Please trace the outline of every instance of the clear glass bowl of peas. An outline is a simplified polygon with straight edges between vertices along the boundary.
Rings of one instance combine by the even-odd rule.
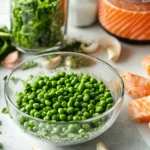
[[[98,136],[107,130],[115,121],[119,114],[124,95],[124,85],[120,76],[114,68],[107,63],[95,57],[79,53],[69,52],[54,52],[37,56],[21,63],[13,70],[7,78],[5,84],[5,95],[9,113],[12,119],[17,125],[27,133],[38,138],[46,140],[55,144],[64,146],[67,145],[72,145],[82,143],[90,140]]]

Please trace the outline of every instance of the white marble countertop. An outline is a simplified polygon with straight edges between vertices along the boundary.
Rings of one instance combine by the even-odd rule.
[[[0,131],[2,131],[2,134],[0,134],[0,143],[3,143],[4,150],[31,150],[33,146],[43,150],[84,150],[82,149],[89,150],[96,150],[96,143],[99,141],[103,141],[107,145],[110,150],[150,150],[150,130],[147,125],[147,123],[140,123],[138,124],[130,120],[129,115],[127,109],[127,105],[131,98],[125,94],[124,102],[122,107],[121,112],[118,118],[111,128],[101,135],[93,140],[79,145],[73,146],[61,147],[55,146],[50,143],[45,142],[31,137],[19,129],[14,123],[9,116],[1,113],[2,108],[6,106],[4,95],[4,84],[3,77],[9,74],[12,71],[7,69],[0,66],[0,120],[2,121],[2,125],[0,127]],[[130,72],[144,76],[148,77],[144,71],[141,65],[141,60],[145,57],[150,54],[150,45],[143,46],[139,46],[122,43],[122,52],[119,61],[115,63],[108,61],[107,54],[104,50],[98,52],[94,54],[96,56],[106,61],[116,68],[123,72]],[[101,37],[107,34],[100,28],[101,27],[97,24],[87,28],[76,28],[69,26],[69,37],[79,37],[85,40],[93,40]],[[5,24],[9,26],[9,4],[8,0],[0,0],[0,24]],[[23,55],[22,60],[28,57],[27,55]]]

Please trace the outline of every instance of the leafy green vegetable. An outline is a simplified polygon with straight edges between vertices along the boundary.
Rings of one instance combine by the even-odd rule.
[[[3,115],[4,114],[8,114],[8,110],[5,106],[2,110]]]
[[[43,49],[54,46],[54,45],[58,44],[58,42],[62,41],[63,35],[62,31],[62,27],[64,23],[64,11],[62,8],[63,2],[60,0],[12,0],[12,5],[11,3],[12,11],[13,16],[12,14],[11,22],[12,26],[11,30],[12,34],[12,38],[15,45],[18,45],[27,49]]]
[[[3,60],[6,55],[14,50],[16,49],[11,45],[11,40],[10,39],[11,37],[7,27],[4,25],[0,25],[0,61]]]
[[[76,40],[72,41],[74,42],[68,44],[66,43],[64,47],[63,46],[62,51],[71,51],[78,52],[82,52],[81,49],[80,45],[81,47],[81,42]]]
[[[38,63],[33,61],[31,61],[27,62],[23,67],[23,70],[25,70],[36,67],[37,65],[38,67]]]
[[[3,80],[5,81],[7,78],[7,76],[4,76]]]
[[[3,150],[3,146],[1,142],[0,145],[0,150]]]
[[[15,84],[18,83],[19,80],[22,80],[20,78],[12,77],[11,78],[11,82],[12,80]]]

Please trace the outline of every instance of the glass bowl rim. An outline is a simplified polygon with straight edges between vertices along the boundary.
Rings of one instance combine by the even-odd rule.
[[[108,63],[103,60],[98,58],[94,56],[89,55],[76,52],[60,51],[56,51],[58,52],[52,52],[43,54],[36,56],[33,57],[25,60],[18,64],[11,72],[7,77],[5,81],[4,87],[4,91],[5,99],[7,106],[8,106],[7,102],[10,103],[13,108],[18,112],[24,116],[28,118],[33,119],[37,121],[42,122],[54,124],[70,124],[84,123],[88,123],[92,121],[97,120],[105,116],[106,116],[116,108],[120,103],[123,99],[124,95],[124,83],[121,77],[118,72],[117,72],[115,68],[114,68]],[[29,61],[39,58],[43,56],[49,55],[53,55],[54,54],[69,54],[83,56],[90,59],[100,62],[109,67],[116,75],[119,79],[121,86],[121,92],[120,96],[114,106],[108,110],[97,116],[89,118],[85,120],[73,121],[54,121],[56,122],[49,120],[45,120],[34,117],[27,114],[26,114],[17,108],[14,104],[9,96],[7,88],[7,84],[9,83],[9,80],[11,76],[16,70],[20,68],[20,66]]]

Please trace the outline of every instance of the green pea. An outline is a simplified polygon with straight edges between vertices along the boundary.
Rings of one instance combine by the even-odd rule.
[[[85,84],[86,88],[91,89],[93,88],[93,85],[89,82],[88,82]]]
[[[104,93],[105,89],[104,88],[100,88],[99,91],[100,93]]]
[[[29,103],[30,104],[32,105],[34,102],[34,100],[30,100]]]
[[[51,110],[53,115],[56,115],[58,113],[56,109],[53,109]]]
[[[90,95],[89,94],[85,94],[83,98],[84,103],[85,102],[89,102],[90,98]]]
[[[68,115],[69,114],[73,114],[75,111],[73,107],[69,107],[67,110]]]
[[[76,83],[74,86],[75,89],[79,89],[78,88],[80,84],[81,83]]]
[[[70,93],[73,93],[74,92],[74,88],[73,87],[69,87],[68,89]]]
[[[113,103],[113,98],[107,98],[106,101],[106,103]]]
[[[64,114],[65,112],[63,108],[59,108],[58,111],[59,114]]]
[[[84,114],[80,111],[77,111],[76,115],[78,116],[82,116]]]
[[[78,131],[81,127],[79,126],[81,125],[75,124],[70,124],[68,127],[68,132],[71,133]]]
[[[45,109],[46,112],[53,109],[52,108],[51,106],[50,106],[46,106]]]
[[[87,118],[85,116],[81,116],[81,120],[86,120]]]
[[[95,113],[94,112],[93,117],[99,116],[99,113]]]
[[[45,105],[50,106],[52,105],[52,102],[48,100],[45,100]]]
[[[53,120],[57,121],[59,118],[59,116],[57,115],[53,115],[52,117],[52,121]]]
[[[37,109],[41,107],[40,106],[39,103],[34,103],[33,106],[33,108]]]
[[[95,106],[91,103],[92,104],[88,104],[88,110],[94,110],[95,108]]]
[[[39,80],[38,83],[40,88],[41,87],[45,85],[43,84],[45,84],[43,80]]]
[[[89,89],[85,89],[83,93],[84,94],[89,94],[90,92],[90,90]]]
[[[30,111],[30,115],[33,116],[34,116],[34,113],[38,111],[35,109],[33,109]]]
[[[44,98],[48,100],[50,97],[48,93],[45,93],[44,96]]]
[[[104,101],[100,101],[100,106],[104,107],[102,108],[106,107],[107,103]]]
[[[67,102],[65,101],[64,100],[61,104],[62,107],[66,108],[67,106]]]
[[[87,118],[91,117],[90,116],[89,111],[88,113],[87,111],[82,114]]]
[[[52,81],[51,82],[52,87],[56,87],[57,85],[57,81],[54,80]]]
[[[49,118],[50,117],[46,116],[42,119],[47,120],[49,120]]]
[[[58,100],[60,103],[64,101],[64,95],[63,97],[62,95],[58,97]]]
[[[95,99],[95,101],[99,102],[100,100],[100,96],[96,96]]]
[[[29,104],[25,107],[26,109],[26,110],[30,111],[32,108],[32,106],[33,105]]]
[[[82,127],[85,131],[87,131],[91,128],[90,124],[86,123],[88,124],[83,124]]]
[[[105,98],[107,98],[111,97],[111,93],[109,92],[105,92],[104,95]]]
[[[38,127],[34,127],[32,128],[33,132],[37,132],[38,131]]]
[[[97,80],[96,79],[91,77],[90,80],[90,82],[95,83],[97,83]]]
[[[34,115],[34,117],[40,118],[40,116],[41,116],[39,112],[35,112]]]
[[[94,88],[98,89],[99,88],[99,84],[97,83],[95,83],[94,86]]]
[[[70,83],[70,81],[71,80],[67,79],[65,80],[65,84]]]
[[[42,92],[38,94],[38,97],[39,99],[44,98],[44,93]]]
[[[86,103],[82,103],[82,107],[85,108],[89,107],[88,106],[88,104]]]
[[[56,97],[54,96],[56,95],[54,91],[51,91],[49,94],[50,98]]]
[[[42,90],[43,88],[43,91],[47,91],[48,90],[48,86],[44,85],[46,86],[43,86]]]
[[[82,111],[83,113],[87,111],[87,109],[86,108],[82,108]]]
[[[60,113],[59,118],[61,121],[66,121],[67,119],[67,118],[65,114],[61,114]]]
[[[108,110],[114,106],[112,105],[114,104],[111,103],[107,104],[106,110],[107,109]]]
[[[47,114],[47,115],[50,119],[53,115],[53,112],[52,111],[48,111]]]
[[[57,102],[53,104],[53,108],[56,109],[60,108],[61,106],[59,102]]]
[[[89,110],[90,115],[93,115],[94,114],[94,110]]]
[[[74,105],[76,107],[80,107],[80,105],[81,107],[80,102],[75,102]]]
[[[23,112],[27,111],[26,110],[25,106],[24,108],[23,106],[20,110]]]
[[[82,82],[78,87],[78,91],[83,92],[85,88],[85,86]]]
[[[53,135],[57,134],[61,131],[56,127],[55,126],[51,132],[52,136]]]
[[[77,99],[82,100],[83,99],[83,95],[79,95],[78,94]]]
[[[77,121],[81,119],[80,116],[74,116],[73,119],[75,121]]]
[[[96,105],[95,104],[95,100],[91,99],[93,100],[90,100],[90,104]]]
[[[73,119],[73,115],[69,115],[67,118],[68,121],[72,121]]]
[[[102,113],[104,111],[103,107],[99,106],[96,106],[95,111],[95,112]]]
[[[100,87],[100,89],[105,89],[106,87],[106,85],[105,84],[101,84]]]
[[[29,100],[28,97],[29,96],[24,96],[23,100],[21,101],[27,102]]]

